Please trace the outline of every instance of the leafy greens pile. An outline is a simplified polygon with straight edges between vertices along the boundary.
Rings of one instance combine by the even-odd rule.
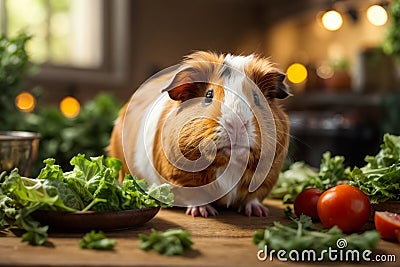
[[[350,167],[344,166],[344,156],[331,156],[329,152],[325,152],[322,157],[320,167],[318,171],[303,162],[296,162],[291,165],[288,170],[281,172],[275,188],[271,192],[270,197],[283,199],[283,203],[292,203],[298,194],[307,187],[315,187],[324,191],[342,182],[346,182],[361,189],[369,198],[371,203],[375,204],[389,200],[400,200],[400,136],[385,134],[381,146],[381,150],[374,156],[366,156],[365,160],[367,164],[363,167],[354,167],[351,171]]]
[[[327,189],[336,185],[339,181],[349,180],[349,168],[345,168],[343,164],[344,160],[344,156],[337,156],[331,157],[330,152],[325,152],[321,160],[319,170],[316,170],[303,162],[296,162],[291,165],[288,170],[280,173],[279,178],[275,187],[271,192],[270,197],[282,199],[284,203],[292,203],[300,192],[302,192],[307,187],[315,187],[323,191],[327,190]]]
[[[376,156],[367,156],[365,159],[367,165],[361,168],[355,167],[350,174],[351,178],[350,184],[359,187],[370,199],[371,203],[375,204],[389,200],[400,200],[400,136],[385,134],[383,142],[381,145],[381,149]]]
[[[266,245],[269,251],[273,250],[277,251],[282,250],[289,252],[293,250],[300,252],[306,250],[310,251],[311,250],[315,251],[317,255],[323,256],[322,250],[328,251],[331,248],[337,249],[339,240],[344,239],[347,245],[341,249],[346,250],[357,250],[359,251],[375,249],[379,241],[379,234],[373,230],[364,232],[363,234],[358,234],[346,235],[336,226],[335,226],[328,230],[316,230],[310,217],[303,214],[298,218],[289,215],[289,217],[292,221],[289,225],[284,225],[275,221],[273,226],[268,227],[264,230],[256,231],[253,236],[253,242],[260,250],[264,250]],[[302,259],[305,260],[313,260],[311,259]]]
[[[92,210],[93,211],[114,211],[136,209],[151,207],[167,207],[173,205],[173,196],[170,185],[164,184],[159,186],[153,185],[149,186],[145,180],[139,180],[130,174],[126,176],[122,184],[118,182],[118,174],[122,166],[122,162],[114,158],[106,158],[104,163],[104,156],[86,159],[84,154],[79,154],[71,159],[70,163],[74,167],[72,171],[65,172],[56,164],[54,159],[47,159],[43,162],[47,165],[41,171],[36,180],[20,176],[16,168],[7,176],[4,172],[0,176],[0,227],[9,227],[16,226],[27,231],[22,237],[22,241],[27,241],[31,244],[38,245],[42,244],[46,241],[48,226],[42,226],[31,217],[32,212],[39,210],[53,210],[67,212]]]

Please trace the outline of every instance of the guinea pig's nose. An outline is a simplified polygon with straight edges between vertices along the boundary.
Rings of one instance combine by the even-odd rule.
[[[225,119],[225,124],[226,130],[230,133],[239,133],[247,130],[248,122],[249,121],[243,121],[239,119],[227,119],[226,121]]]

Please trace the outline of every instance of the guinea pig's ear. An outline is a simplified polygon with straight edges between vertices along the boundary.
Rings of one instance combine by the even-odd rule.
[[[291,94],[288,87],[284,81],[287,75],[281,72],[277,71],[275,72],[270,72],[265,75],[264,76],[259,86],[262,91],[267,98],[272,98],[283,99],[291,95]]]
[[[196,71],[192,68],[188,67],[186,68],[182,68],[176,72],[174,76],[169,81],[167,86],[162,89],[161,92],[168,92],[170,98],[177,101],[184,101],[191,98],[194,92],[193,88],[197,85],[195,84],[196,78]]]

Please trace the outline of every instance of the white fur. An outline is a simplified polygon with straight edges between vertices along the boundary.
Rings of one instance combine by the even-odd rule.
[[[237,193],[238,186],[237,182],[235,186],[233,179],[229,179],[228,177],[233,177],[238,174],[236,173],[225,173],[223,178],[222,176],[218,181],[218,184],[224,192],[228,192],[229,190],[229,193],[227,194],[219,200],[220,203],[227,206],[228,207],[235,201]],[[220,177],[223,173],[224,168],[218,168],[216,172],[216,178]]]
[[[145,177],[147,178],[150,183],[161,183],[159,176],[156,171],[153,164],[153,149],[156,131],[158,122],[164,110],[169,97],[167,93],[164,93],[146,109],[140,123],[136,145],[136,151],[134,157],[134,163],[139,172]]]
[[[221,108],[221,115],[220,122],[224,127],[233,126],[233,129],[227,129],[231,130],[234,138],[233,143],[250,145],[256,140],[250,140],[254,138],[253,133],[255,131],[255,127],[252,122],[254,116],[250,108],[248,101],[243,92],[243,86],[245,82],[248,82],[244,71],[245,66],[255,57],[252,55],[246,57],[240,56],[233,56],[229,54],[225,57],[224,63],[234,69],[229,76],[225,77],[224,82],[224,102]],[[242,123],[246,125],[247,136],[241,132]]]
[[[238,70],[242,71],[243,75],[244,73],[244,69],[246,65],[254,59],[254,55],[244,56],[236,56],[229,54],[227,54],[224,60],[224,63]]]
[[[224,77],[224,101],[221,110],[220,127],[225,128],[229,134],[231,141],[232,150],[231,151],[231,160],[233,160],[233,164],[240,164],[235,162],[236,157],[244,151],[250,153],[250,146],[256,142],[255,137],[255,126],[253,123],[253,114],[250,108],[250,106],[243,92],[243,86],[245,82],[248,82],[244,70],[246,66],[255,57],[252,55],[246,57],[240,56],[233,56],[228,54],[224,60],[224,64],[233,69]],[[238,184],[234,185],[232,179],[219,179],[219,186],[223,188],[226,192],[232,188],[227,195],[225,195],[221,201],[228,206],[231,205],[236,198]],[[233,177],[237,175],[237,173],[227,174],[229,175],[224,174],[224,177]],[[222,175],[221,168],[216,173],[217,179]],[[224,132],[217,129],[217,132]],[[234,147],[240,147],[237,149]]]

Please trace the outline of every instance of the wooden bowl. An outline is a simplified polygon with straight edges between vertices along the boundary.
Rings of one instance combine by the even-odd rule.
[[[104,211],[98,212],[94,211],[76,212],[45,211],[39,210],[32,213],[32,217],[43,225],[48,225],[50,231],[65,232],[85,232],[93,230],[102,230],[106,231],[127,229],[136,227],[141,225],[152,219],[159,211],[161,207],[151,207],[151,208],[117,211]]]

